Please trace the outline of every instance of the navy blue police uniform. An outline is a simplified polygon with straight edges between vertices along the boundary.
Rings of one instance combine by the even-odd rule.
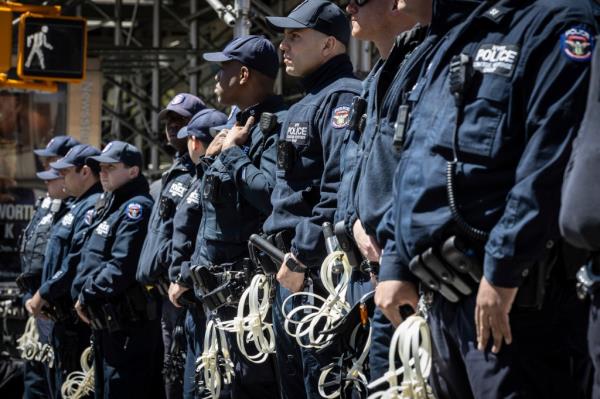
[[[586,249],[592,254],[591,258],[578,273],[580,295],[584,297],[589,295],[591,299],[587,336],[589,353],[595,369],[592,398],[600,397],[600,259],[597,254],[600,249],[599,232],[600,223],[597,210],[598,198],[597,184],[598,180],[599,147],[600,113],[600,55],[599,46],[594,49],[590,87],[585,115],[579,132],[574,142],[572,154],[566,170],[562,192],[562,200],[559,221],[562,234],[569,243],[577,247]]]
[[[173,343],[172,335],[178,320],[184,318],[184,311],[174,307],[168,299],[168,272],[171,256],[171,242],[173,231],[173,218],[175,210],[190,186],[194,173],[194,165],[187,153],[183,154],[177,153],[171,167],[162,175],[160,192],[155,200],[150,219],[148,231],[140,257],[136,277],[138,281],[144,284],[155,284],[159,291],[163,295],[162,312],[162,332],[166,360],[170,354],[170,350]],[[180,93],[173,97],[167,106],[159,115],[161,119],[171,112],[190,119],[198,112],[206,108],[204,104],[197,96],[185,93]],[[168,399],[180,396],[182,388],[177,379],[172,380],[166,377],[166,390]]]
[[[306,94],[300,101],[290,107],[287,117],[282,125],[278,147],[278,160],[275,185],[271,198],[273,210],[263,227],[265,233],[274,237],[284,252],[290,252],[316,275],[319,266],[327,254],[321,226],[325,222],[333,222],[340,182],[340,149],[348,123],[352,98],[361,93],[361,82],[353,76],[351,61],[346,54],[333,57],[301,80]],[[280,379],[281,396],[285,398],[318,397],[318,379],[322,360],[317,359],[313,350],[299,348],[295,340],[285,332],[281,305],[291,292],[277,284],[273,310],[273,324],[276,340],[276,356]],[[349,24],[342,11],[330,2],[309,0],[302,3],[286,17],[268,17],[267,21],[275,30],[310,28],[335,37],[342,43],[347,44],[350,36]]]
[[[416,26],[412,29],[399,35],[387,59],[378,61],[369,75],[363,83],[364,91],[362,95],[366,102],[363,130],[355,150],[354,173],[346,180],[347,170],[343,169],[342,185],[339,191],[347,191],[348,203],[344,209],[339,203],[336,221],[344,220],[346,234],[352,238],[354,224],[359,218],[367,234],[376,238],[379,247],[383,248],[388,240],[393,240],[393,226],[384,223],[384,213],[391,208],[393,199],[392,186],[393,172],[400,157],[400,151],[392,151],[398,118],[406,117],[405,103],[408,93],[414,84],[424,57],[432,47],[433,40],[422,43],[427,32],[427,27]],[[377,310],[372,322],[374,326],[369,359],[371,377],[376,379],[386,372],[389,346],[389,338],[393,332],[393,327],[381,312]],[[353,269],[347,292],[347,298],[350,304],[354,305],[367,293],[374,289],[370,273],[377,274],[376,265],[368,264],[367,269],[364,262]],[[346,149],[341,152],[345,158],[350,152]]]
[[[60,397],[60,391],[62,384],[69,373],[80,369],[80,356],[84,349],[89,346],[90,331],[88,326],[76,318],[73,309],[74,304],[70,294],[71,283],[80,260],[86,230],[91,225],[94,208],[102,190],[101,186],[98,182],[93,185],[81,196],[73,200],[67,213],[61,218],[53,229],[49,239],[46,254],[42,284],[39,290],[40,296],[49,303],[52,310],[54,321],[51,343],[54,349],[55,357],[55,397]],[[72,167],[83,167],[86,157],[100,154],[96,148],[82,144],[74,147],[60,160],[50,165],[57,170]]]
[[[169,269],[169,281],[187,288],[192,288],[193,282],[189,274],[190,266],[190,260],[194,251],[198,231],[202,215],[202,209],[200,201],[202,193],[202,178],[205,166],[202,157],[195,167],[195,175],[188,190],[175,209],[173,220],[173,232],[170,245],[171,249],[171,257]],[[203,310],[194,299],[193,303],[186,303],[187,311],[183,315],[185,339],[185,346],[178,341],[173,343],[173,349],[181,350],[186,352],[183,376],[183,398],[196,398],[196,387],[195,378],[196,360],[201,355],[206,321]],[[224,124],[228,120],[226,115],[213,109],[204,109],[194,115],[187,126],[183,127],[178,133],[177,138],[182,139],[192,136],[204,142],[207,147],[212,140],[210,129]]]
[[[260,232],[262,224],[272,210],[270,197],[275,181],[275,167],[280,123],[262,126],[259,122],[264,113],[272,113],[277,120],[285,119],[285,108],[282,96],[270,95],[259,103],[237,112],[236,120],[242,127],[251,116],[256,121],[250,128],[247,141],[241,146],[235,146],[225,149],[213,158],[205,158],[206,167],[203,178],[203,192],[201,197],[202,217],[192,261],[193,265],[207,265],[240,264],[249,257],[247,242],[251,234]],[[235,377],[229,389],[232,397],[237,398],[263,397],[268,398],[278,398],[272,359],[260,364],[252,363],[244,357],[238,349],[235,337],[227,336],[235,369]],[[272,79],[276,77],[279,64],[276,49],[266,38],[252,35],[232,40],[221,52],[203,54],[204,59],[210,62],[222,62],[234,60]],[[223,320],[231,320],[235,315],[235,308],[226,306],[217,310],[216,315]]]
[[[74,280],[74,290],[80,289],[78,300],[90,318],[93,335],[95,374],[95,398],[141,397],[164,398],[164,390],[161,376],[162,358],[162,347],[160,325],[160,302],[135,280],[135,274],[153,203],[149,193],[149,184],[141,174],[109,193],[107,201],[90,226],[77,273],[79,277]],[[87,162],[112,163],[122,162],[129,166],[141,166],[141,155],[135,146],[115,140],[107,145],[101,155],[88,158]]]
[[[415,103],[403,143],[403,152],[395,176],[395,248],[387,244],[379,275],[380,280],[417,281],[414,272],[423,276],[423,271],[441,275],[438,259],[451,260],[457,251],[444,252],[449,238],[456,235],[455,248],[463,248],[461,258],[480,263],[471,270],[475,280],[479,271],[494,286],[520,288],[509,317],[514,341],[496,354],[489,353],[491,341],[485,352],[477,350],[474,317],[476,285],[466,290],[454,276],[450,287],[434,294],[429,312],[432,337],[436,350],[432,383],[439,397],[565,397],[577,391],[568,367],[572,354],[569,341],[571,329],[581,329],[581,320],[565,322],[581,306],[574,301],[574,288],[566,279],[568,264],[560,255],[560,238],[557,221],[560,197],[559,182],[568,158],[572,139],[582,116],[591,57],[593,20],[587,2],[537,1],[514,2],[502,0],[495,2],[482,2],[463,24],[453,27],[442,39],[411,95]],[[452,274],[468,285],[470,274]]]

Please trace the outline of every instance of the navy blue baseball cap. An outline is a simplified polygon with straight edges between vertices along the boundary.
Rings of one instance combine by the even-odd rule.
[[[100,151],[94,147],[90,145],[86,144],[79,144],[72,148],[66,155],[55,162],[50,163],[51,167],[58,170],[67,168],[75,166],[78,167],[86,165],[86,160],[88,157],[100,155]]]
[[[45,171],[39,172],[36,173],[36,176],[40,179],[46,181],[55,180],[63,177],[59,173],[56,169],[51,168],[51,169]]]
[[[221,52],[204,53],[203,57],[206,61],[213,62],[225,62],[235,60],[250,68],[260,72],[269,77],[274,79],[277,75],[279,67],[279,60],[275,46],[267,39],[263,36],[253,35],[249,35],[236,38],[229,42]]]
[[[103,149],[100,155],[88,157],[86,160],[86,164],[92,166],[94,161],[100,163],[110,164],[111,163],[117,163],[121,162],[128,166],[142,166],[142,155],[138,148],[128,143],[120,141],[112,141]]]
[[[286,29],[301,29],[308,28],[316,30],[329,36],[332,36],[339,40],[347,46],[351,33],[351,28],[349,20],[343,10],[336,5],[328,1],[322,0],[305,0],[294,9],[290,13],[287,17],[265,17],[269,26],[276,31],[282,32]]]
[[[47,144],[46,148],[32,150],[37,155],[43,157],[61,157],[65,155],[70,149],[79,143],[77,140],[69,136],[57,136],[51,139]]]
[[[188,124],[188,125],[179,130],[177,138],[182,139],[191,136],[193,136],[204,142],[209,143],[212,141],[213,137],[210,132],[210,128],[223,125],[227,122],[227,116],[223,113],[214,109],[204,109],[195,115]]]
[[[173,97],[165,109],[161,110],[159,114],[159,118],[164,118],[169,111],[174,112],[184,117],[190,118],[198,112],[206,107],[205,103],[198,97],[188,93],[179,93]]]

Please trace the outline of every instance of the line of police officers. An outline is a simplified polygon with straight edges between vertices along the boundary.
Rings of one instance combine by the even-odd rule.
[[[596,367],[593,397],[600,397],[598,307],[597,217],[593,175],[596,150],[598,75],[593,73],[586,118],[582,125],[600,7],[594,0],[351,0],[346,6],[351,22],[338,6],[323,0],[304,0],[286,17],[267,17],[267,24],[284,35],[280,47],[287,74],[300,78],[305,95],[287,110],[281,97],[272,93],[279,64],[276,48],[262,36],[236,38],[220,52],[203,54],[206,61],[220,64],[214,89],[220,103],[240,110],[228,118],[188,93],[177,94],[159,116],[165,120],[167,141],[178,151],[172,166],[163,175],[157,199],[150,196],[138,148],[116,140],[100,151],[58,136],[37,154],[55,162],[38,176],[48,183],[48,194],[23,237],[23,266],[27,309],[38,318],[40,337],[53,345],[57,359],[53,369],[27,365],[27,397],[57,397],[66,374],[77,368],[76,359],[92,338],[95,360],[95,397],[199,397],[194,364],[201,353],[208,319],[231,320],[236,310],[225,305],[212,312],[198,302],[205,293],[194,286],[193,271],[200,264],[216,274],[247,269],[249,235],[261,232],[287,255],[277,274],[272,313],[277,353],[260,366],[246,361],[229,335],[236,377],[222,396],[240,397],[317,398],[320,369],[339,355],[300,347],[285,331],[281,305],[291,293],[307,289],[322,291],[317,270],[327,253],[321,224],[335,222],[339,240],[349,239],[360,257],[354,266],[347,300],[353,305],[375,288],[375,310],[368,372],[372,381],[386,373],[390,337],[401,320],[402,305],[426,311],[435,347],[431,383],[438,398],[515,398],[592,397],[592,368],[586,343]],[[364,81],[356,79],[347,51],[350,35],[373,42],[381,58]],[[576,298],[575,273],[590,258],[582,284],[593,297],[588,335],[588,305]],[[582,126],[564,184],[560,226],[571,243],[592,252],[577,250],[560,237],[559,220],[563,176],[578,127]],[[300,305],[299,301],[287,301],[289,308]]]

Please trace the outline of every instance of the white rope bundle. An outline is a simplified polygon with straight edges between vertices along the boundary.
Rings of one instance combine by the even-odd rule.
[[[220,395],[222,386],[231,384],[234,374],[234,366],[231,359],[226,339],[225,332],[217,327],[218,322],[210,320],[207,325],[204,341],[204,347],[202,355],[197,359],[196,366],[197,364],[196,373],[202,374],[205,388],[208,392],[206,398],[218,399]]]
[[[265,362],[270,354],[275,353],[275,341],[272,323],[264,322],[271,310],[269,296],[271,289],[271,285],[270,278],[262,274],[258,274],[253,277],[251,282],[242,295],[239,302],[237,310],[237,315],[233,320],[227,321],[217,322],[216,327],[221,330],[236,334],[236,339],[240,352],[250,361],[257,364]],[[248,351],[248,344],[252,344],[253,348]]]
[[[352,365],[349,369],[345,370],[346,376],[346,381],[343,387],[338,387],[333,391],[329,393],[325,391],[325,385],[329,374],[335,369],[335,364],[323,369],[319,377],[318,386],[319,394],[326,399],[333,399],[339,397],[342,391],[348,388],[351,384],[355,386],[356,389],[365,389],[368,383],[367,377],[363,374],[363,365],[368,356],[371,344],[372,327],[369,327],[369,335],[360,356],[352,362]],[[358,325],[353,332],[351,339],[354,343],[356,340],[356,335],[359,329],[364,327]]]
[[[64,399],[79,399],[88,395],[94,391],[94,369],[92,351],[91,345],[83,351],[80,359],[80,363],[82,371],[75,371],[70,373],[61,387],[61,394]]]
[[[30,316],[27,321],[23,335],[17,339],[18,346],[17,347],[20,353],[22,359],[32,361],[37,361],[45,363],[51,368],[54,366],[54,355],[53,348],[47,344],[39,342],[39,334],[34,316]]]
[[[404,320],[396,330],[392,338],[389,353],[389,368],[385,375],[369,384],[368,389],[373,388],[387,382],[389,386],[387,390],[370,395],[368,399],[435,399],[431,388],[428,384],[427,380],[431,371],[432,359],[430,331],[425,319],[417,315],[413,315]],[[396,353],[398,354],[402,367],[396,370]],[[402,383],[398,384],[398,375],[402,375]]]
[[[326,257],[321,266],[320,273],[321,281],[328,294],[327,299],[311,292],[299,292],[288,296],[282,305],[282,311],[285,318],[284,326],[287,333],[294,338],[301,347],[310,348],[319,348],[323,346],[332,338],[332,334],[322,334],[322,331],[328,330],[351,309],[346,299],[346,293],[352,270],[346,255],[343,251],[334,251]],[[308,304],[297,306],[288,313],[285,311],[287,303],[297,297],[302,297]],[[343,267],[343,272],[336,285],[334,281],[338,276],[337,267],[340,263]],[[321,307],[315,304],[321,302]]]

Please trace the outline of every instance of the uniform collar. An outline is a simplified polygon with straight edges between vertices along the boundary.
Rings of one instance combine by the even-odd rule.
[[[134,196],[141,195],[149,194],[149,185],[147,179],[142,175],[138,175],[136,178],[130,181],[113,192],[111,196],[111,208],[117,207]]]
[[[516,5],[514,0],[501,0],[496,2],[488,1],[490,6],[482,11],[481,18],[486,19],[496,24],[500,24],[514,11],[518,8],[522,8],[528,2],[520,0]]]
[[[195,166],[189,155],[189,153],[185,153],[180,156],[176,156],[174,164],[172,169],[179,169],[187,171],[191,173],[193,173]]]
[[[283,97],[279,95],[271,95],[261,102],[238,112],[236,116],[240,120],[246,120],[251,116],[255,116],[255,122],[257,122],[263,112],[274,112],[282,110],[284,107]]]
[[[77,197],[76,202],[79,202],[85,199],[94,194],[101,193],[102,191],[102,187],[100,182],[98,181],[93,185],[84,193],[78,198]]]
[[[354,77],[352,64],[348,55],[346,54],[341,54],[334,57],[322,65],[316,70],[302,79],[302,84],[306,91],[309,92],[316,91],[334,81],[344,77]]]
[[[433,6],[432,19],[430,27],[431,33],[443,35],[451,28],[461,23],[478,7],[485,3],[493,5],[493,1],[479,0],[433,0]]]

